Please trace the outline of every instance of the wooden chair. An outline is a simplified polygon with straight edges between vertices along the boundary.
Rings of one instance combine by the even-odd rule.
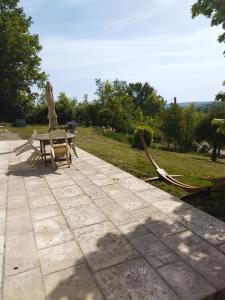
[[[76,157],[78,158],[78,156],[75,145],[75,139],[76,137],[77,131],[75,131],[75,137],[73,138],[72,139],[72,144],[71,142],[70,147],[73,151]]]
[[[32,146],[34,142],[35,138],[37,134],[37,131],[35,130],[29,140],[27,141],[23,144],[15,148],[14,150],[16,153],[16,155],[18,155],[22,153],[27,151],[32,150]]]
[[[70,162],[71,156],[69,144],[67,136],[65,131],[63,130],[55,130],[57,131],[52,131],[49,133],[50,145],[50,152],[52,164],[52,165],[55,170],[56,166],[55,161],[58,159],[63,159],[61,158],[65,157],[69,168],[70,166]]]
[[[31,148],[33,151],[30,157],[27,159],[27,163],[33,165],[39,161],[39,160],[42,156],[42,154],[35,146],[31,145]]]

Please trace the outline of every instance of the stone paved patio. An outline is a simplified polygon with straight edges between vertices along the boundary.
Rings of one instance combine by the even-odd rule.
[[[48,169],[41,164],[37,167],[30,167],[25,162],[27,154],[16,157],[12,149],[22,141],[1,141],[0,146],[0,260],[1,270],[0,299],[9,300],[75,300],[99,300],[103,299],[118,300],[141,300],[162,300],[183,299],[187,300],[210,299],[225,300],[225,223],[218,220],[166,193],[83,151],[78,148],[79,159],[73,158],[73,165],[69,168],[62,166],[54,173],[49,165]]]

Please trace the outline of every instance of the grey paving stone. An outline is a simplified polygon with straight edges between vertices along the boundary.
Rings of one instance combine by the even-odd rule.
[[[97,185],[98,186],[102,186],[109,185],[114,183],[114,181],[109,178],[104,178],[102,179],[97,179],[93,180],[93,183]]]
[[[57,200],[71,197],[76,196],[82,195],[83,193],[81,189],[76,185],[75,184],[70,186],[57,188],[52,189],[52,192]]]
[[[224,298],[225,296],[225,255],[206,242],[199,242],[196,237],[189,235],[189,239],[187,242],[180,240],[179,242],[179,236],[185,233],[181,233],[173,236],[170,236],[163,239],[166,244],[171,248],[180,256],[186,261],[196,270],[204,277],[216,288],[221,291]]]
[[[0,210],[5,209],[6,209],[7,205],[7,194],[8,193],[4,192],[0,194]]]
[[[129,211],[138,209],[146,207],[150,206],[149,205],[149,204],[141,198],[134,194],[131,195],[119,198],[116,198],[115,201],[120,204],[123,208]]]
[[[225,244],[224,244],[220,246],[219,245],[218,249],[225,253]]]
[[[4,269],[3,264],[3,254],[0,254],[0,290],[2,286],[2,281],[3,267]],[[1,293],[1,289],[0,291]],[[1,296],[0,298],[1,300]]]
[[[36,248],[35,243],[32,232],[28,232],[30,233],[26,233],[9,237],[6,238],[6,243],[5,266],[5,276],[9,276],[29,270],[39,266],[39,262]]]
[[[150,206],[148,207],[132,211],[131,212],[132,215],[140,222],[144,224],[151,223],[157,221],[159,221],[166,218],[166,215],[156,208],[152,206]]]
[[[190,231],[187,230],[187,231],[182,232],[169,236],[163,238],[162,240],[173,249],[179,248],[182,249],[182,247],[186,245],[190,246],[202,243],[202,239]],[[185,252],[185,247],[184,250]]]
[[[39,269],[36,269],[29,271],[13,276],[11,276],[5,279],[4,298],[4,300],[45,300],[44,288],[43,287],[41,275]]]
[[[24,233],[33,231],[32,230],[32,226],[29,212],[28,207],[21,207],[23,208],[19,208],[8,210],[6,226],[6,234],[10,236]]]
[[[53,188],[66,187],[74,184],[74,181],[73,180],[68,178],[69,179],[60,180],[62,179],[60,179],[56,181],[51,181],[48,183],[50,188],[52,189]]]
[[[172,197],[169,199],[158,201],[152,203],[153,206],[159,209],[165,213],[177,212],[176,211],[187,209],[192,207],[188,204],[182,201],[175,197],[170,196]]]
[[[112,300],[125,300],[129,299],[136,300],[178,300],[178,298],[173,292],[165,283],[155,271],[142,259],[138,259],[132,261],[126,262],[102,271],[97,272],[95,275],[102,290],[106,298]]]
[[[3,254],[4,252],[5,240],[5,236],[4,235],[0,235],[0,254]]]
[[[45,285],[48,299],[51,300],[61,299],[87,300],[103,300],[99,290],[95,283],[93,277],[86,266],[87,265],[80,265],[69,269],[54,273],[44,277]]]
[[[167,264],[169,264],[179,259],[178,255],[168,247],[161,241],[151,233],[148,234],[139,236],[129,239],[132,244],[142,255],[150,264],[152,267],[157,268]]]
[[[121,232],[125,235],[126,238],[130,239],[130,238],[142,235],[149,233],[149,230],[145,227],[136,221],[131,223],[118,225],[117,226]]]
[[[83,179],[74,179],[74,181],[77,185],[81,187],[89,185],[92,185],[93,184],[92,181],[87,178],[84,177]]]
[[[104,186],[103,185],[102,190],[108,195],[112,198],[114,199],[127,196],[132,194],[132,192],[124,188],[124,187],[117,183],[115,183],[110,185]]]
[[[36,208],[31,210],[32,219],[35,221],[41,220],[44,219],[53,217],[62,215],[61,211],[58,206],[59,205],[49,205],[51,206],[47,206]]]
[[[8,209],[12,209],[16,208],[25,207],[27,206],[27,195],[25,194],[18,194],[20,195],[16,195],[8,197]]]
[[[119,183],[126,188],[132,191],[140,191],[149,189],[149,184],[139,179],[132,176],[133,177],[127,177],[119,179]]]
[[[47,187],[43,188],[37,188],[29,190],[27,190],[28,197],[37,197],[44,196],[50,193],[50,189]]]
[[[82,188],[89,197],[94,200],[95,199],[101,198],[106,196],[106,194],[99,188],[95,185],[90,185],[88,186],[83,186]]]
[[[107,197],[105,198],[103,198],[95,200],[95,202],[101,209],[108,218],[116,225],[125,224],[130,222],[134,222],[135,220],[133,216],[118,204],[114,202],[111,198]]]
[[[214,245],[218,245],[224,243],[225,241],[225,223],[216,218],[201,211],[195,208],[191,208],[193,209],[183,210],[185,211],[179,211],[173,214],[182,224],[189,228],[189,229],[209,242]]]
[[[34,225],[35,234],[38,248],[40,249],[47,248],[47,247],[59,244],[72,240],[72,236],[68,227],[63,217],[59,216],[51,218],[41,220],[33,223]]]
[[[29,203],[31,208],[33,209],[46,206],[52,205],[56,204],[56,200],[55,199],[51,193],[50,190],[47,194],[34,196],[28,198]]]
[[[1,209],[0,212],[0,235],[4,235],[5,233],[5,229],[6,215],[6,211],[5,209]]]
[[[64,199],[60,199],[59,202],[60,205],[62,209],[78,208],[79,207],[87,205],[92,204],[91,198],[86,195],[80,195],[82,196],[77,196],[69,198]]]
[[[94,174],[88,174],[87,176],[90,180],[94,180],[105,179],[110,178],[104,174],[100,173],[96,173]]]
[[[119,173],[111,174],[108,175],[108,177],[115,181],[116,181],[122,178],[131,177],[132,175],[128,173],[123,171],[119,171]]]
[[[40,250],[39,254],[41,263],[42,270],[43,274],[47,274],[64,269],[71,267],[75,265],[83,263],[84,261],[83,255],[79,247],[75,241],[71,241],[66,243],[65,243],[44,249]]]
[[[94,271],[99,270],[130,259],[137,257],[138,255],[134,248],[129,244],[115,227],[109,222],[105,222],[93,225],[79,229],[74,230],[74,234],[82,249],[90,266]]]
[[[178,223],[173,219],[168,217],[166,218],[149,224],[145,224],[146,227],[148,228],[155,234],[159,237],[163,237],[186,230],[187,229],[180,224]]]
[[[117,168],[111,165],[106,165],[108,166],[104,166],[97,168],[101,171],[100,172],[106,175],[115,174],[119,172],[120,170]]]
[[[166,192],[153,186],[149,184],[149,189],[142,191],[137,191],[136,194],[140,197],[146,201],[151,204],[152,203],[158,201],[159,201],[167,199],[172,199],[170,198],[174,196],[172,196]]]
[[[90,204],[90,205],[78,207],[67,209],[63,209],[63,212],[66,217],[67,220],[70,225],[70,227],[74,229],[77,228],[105,221],[106,219],[105,215],[102,212],[95,204]]]
[[[172,264],[159,268],[158,271],[165,280],[173,289],[179,297],[183,300],[189,300],[216,299],[216,290],[205,280],[202,277],[183,261],[179,261]]]

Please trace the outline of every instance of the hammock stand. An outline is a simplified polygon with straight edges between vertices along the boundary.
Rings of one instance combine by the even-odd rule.
[[[225,179],[221,182],[211,186],[202,187],[190,185],[181,182],[175,179],[175,177],[183,176],[181,175],[170,175],[163,169],[159,167],[159,166],[153,158],[148,150],[142,133],[139,133],[140,139],[142,143],[145,153],[149,161],[153,166],[155,170],[157,173],[158,177],[154,177],[146,179],[145,181],[147,182],[159,179],[164,181],[169,184],[181,188],[186,191],[190,193],[199,193],[204,192],[215,191],[221,189],[225,187]],[[186,199],[186,196],[182,197]]]

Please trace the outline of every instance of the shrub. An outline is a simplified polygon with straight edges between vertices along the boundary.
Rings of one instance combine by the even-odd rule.
[[[152,128],[146,125],[140,125],[136,127],[134,131],[132,140],[131,145],[134,148],[143,149],[143,146],[140,139],[139,135],[140,131],[143,135],[145,140],[146,145],[149,147],[153,139],[153,132]]]

